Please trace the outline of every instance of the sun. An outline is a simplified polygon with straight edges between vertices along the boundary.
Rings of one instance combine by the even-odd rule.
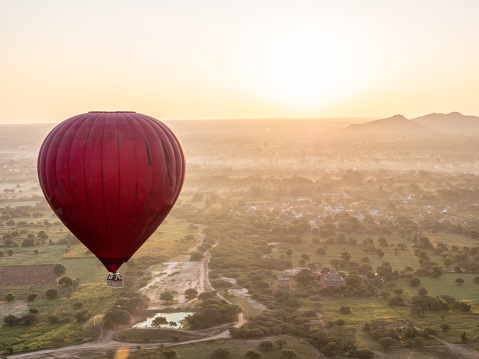
[[[357,88],[364,73],[365,66],[360,60],[364,57],[351,45],[338,36],[327,34],[318,37],[318,32],[314,32],[303,29],[296,29],[256,46],[254,59],[250,58],[246,68],[251,87],[264,98],[268,98],[285,107],[304,109],[320,108],[347,95]]]

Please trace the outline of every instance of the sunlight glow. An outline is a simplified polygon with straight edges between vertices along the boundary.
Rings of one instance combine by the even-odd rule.
[[[347,48],[341,34],[336,34],[336,36],[326,35],[322,38],[317,37],[318,32],[302,28],[298,28],[277,36],[271,41],[260,41],[261,45],[256,45],[262,49],[255,49],[256,53],[260,52],[262,57],[248,60],[246,71],[255,88],[267,97],[287,107],[304,108],[316,108],[328,105],[329,102],[346,96],[360,86],[364,86],[364,78],[368,68],[366,60],[368,52],[357,50],[349,43]]]

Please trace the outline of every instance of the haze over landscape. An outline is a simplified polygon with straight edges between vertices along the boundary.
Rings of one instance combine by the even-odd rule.
[[[479,2],[471,0],[339,1],[142,1],[0,1],[0,310],[0,357],[17,358],[146,359],[340,359],[471,359],[479,357],[479,49]],[[136,240],[148,231],[152,236],[130,257],[114,254],[107,246],[118,248],[122,229]],[[182,142],[186,158],[185,180],[180,146],[165,127],[142,113],[163,121]],[[120,267],[122,281],[110,279],[103,264]],[[156,231],[157,216],[175,205]],[[81,121],[58,124],[82,113]],[[176,201],[164,199],[174,188]]]

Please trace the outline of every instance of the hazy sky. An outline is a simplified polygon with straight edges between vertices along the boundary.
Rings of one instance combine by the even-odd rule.
[[[457,111],[479,116],[479,1],[475,0],[376,0],[328,0],[271,0],[233,1],[225,0],[85,1],[50,1],[0,0],[0,123],[43,122],[58,122],[74,115],[92,110],[132,110],[163,119],[314,117],[385,117],[400,113],[409,118],[429,113]]]

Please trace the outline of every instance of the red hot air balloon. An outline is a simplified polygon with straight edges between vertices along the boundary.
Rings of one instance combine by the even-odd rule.
[[[114,272],[135,253],[159,226],[171,210],[181,191],[185,175],[185,156],[180,141],[168,127],[154,118],[133,112],[90,112],[69,118],[58,125],[48,134],[41,147],[38,159],[38,174],[41,187],[48,202],[58,217],[71,231],[104,265],[110,272]]]

